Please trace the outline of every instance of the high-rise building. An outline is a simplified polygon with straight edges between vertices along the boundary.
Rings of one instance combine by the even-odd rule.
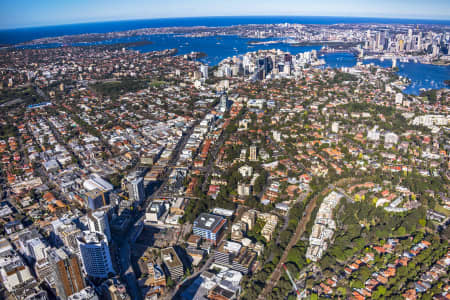
[[[249,160],[252,161],[257,161],[257,146],[255,145],[251,145],[250,148]]]
[[[83,232],[82,236],[78,238],[78,242],[80,254],[82,261],[84,270],[88,276],[96,278],[107,278],[110,273],[114,273],[114,270],[112,264],[108,245],[107,240],[105,235],[100,233],[94,232]]]
[[[219,110],[222,112],[226,112],[228,109],[228,98],[226,94],[224,93],[223,93],[220,98],[220,101],[218,107],[219,105]]]
[[[135,202],[141,203],[145,200],[145,196],[144,181],[142,177],[138,177],[131,181],[128,186],[128,189],[130,200],[137,201]]]
[[[381,34],[382,33],[378,32],[376,34],[376,46],[377,50],[379,50],[381,45]]]
[[[401,51],[399,52],[404,51],[404,45],[405,43],[403,39],[400,39],[398,42],[398,50]]]
[[[98,210],[88,214],[88,223],[89,229],[91,232],[95,232],[103,234],[107,237],[108,241],[111,241],[111,236],[108,218],[108,216],[106,212],[102,210]]]
[[[82,269],[77,255],[69,252],[68,249],[60,248],[53,251],[49,252],[49,259],[52,264],[54,277],[55,281],[55,286],[57,295],[60,299],[65,300],[70,296],[81,291],[86,287],[84,279],[82,273]]]
[[[200,68],[200,73],[201,73],[203,78],[207,79],[208,77],[208,65],[201,65]]]

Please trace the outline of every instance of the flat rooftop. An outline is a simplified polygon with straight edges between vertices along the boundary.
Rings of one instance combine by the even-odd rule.
[[[220,216],[215,215],[206,213],[203,213],[199,215],[199,216],[194,222],[194,226],[198,228],[209,230],[213,230],[220,225],[224,218]]]
[[[160,250],[163,261],[167,266],[169,268],[174,268],[179,266],[183,266],[181,261],[180,259],[173,248],[171,247]]]

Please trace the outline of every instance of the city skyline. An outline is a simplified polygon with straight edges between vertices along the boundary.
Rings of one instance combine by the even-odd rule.
[[[37,3],[27,0],[21,0],[14,2],[2,3],[3,14],[0,23],[0,29],[8,29],[95,22],[147,19],[194,17],[235,16],[323,16],[413,19],[450,20],[450,2],[442,0],[432,0],[425,3],[421,1],[389,1],[385,0],[379,1],[375,4],[368,1],[345,0],[338,3],[328,0],[312,3],[301,1],[284,0],[274,3],[270,1],[258,1],[252,0],[227,2],[196,0],[185,2],[177,0],[170,0],[163,3],[155,3],[154,1],[134,0],[125,4],[119,1],[109,1],[101,0],[91,4],[87,1],[66,1],[62,2],[51,0],[41,1]]]

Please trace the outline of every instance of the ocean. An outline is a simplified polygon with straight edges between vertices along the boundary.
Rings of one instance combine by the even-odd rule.
[[[44,37],[90,33],[102,33],[152,27],[187,26],[227,26],[243,24],[266,24],[289,23],[319,24],[356,23],[421,24],[435,24],[450,25],[450,20],[445,21],[437,20],[419,20],[345,17],[295,17],[268,16],[264,17],[219,17],[179,18],[123,21],[88,23],[40,27],[4,30],[0,30],[0,44],[12,45]],[[224,58],[262,49],[280,49],[294,54],[314,50],[318,50],[324,45],[308,46],[293,46],[283,43],[264,45],[248,45],[250,39],[233,36],[203,37],[197,38],[183,37],[171,35],[152,35],[145,38],[153,42],[149,45],[133,47],[133,49],[143,52],[162,50],[176,47],[181,55],[195,51],[203,52],[208,55],[201,61],[209,65],[216,65]],[[398,62],[399,75],[408,77],[411,81],[411,85],[403,92],[413,94],[419,94],[421,88],[427,89],[432,88],[437,89],[445,87],[444,80],[450,79],[450,66],[443,66],[427,65],[413,62],[405,63]],[[326,66],[337,68],[355,66],[356,58],[348,53],[325,54]],[[130,37],[99,42],[95,44],[110,44],[140,40],[142,37]],[[368,60],[363,63],[373,63],[387,68],[391,65],[391,61]],[[57,47],[62,45],[41,45],[37,47]]]
[[[312,24],[365,23],[406,24],[433,24],[450,25],[450,20],[429,20],[407,19],[374,18],[352,17],[313,16],[238,16],[234,17],[201,17],[179,18],[170,18],[139,20],[112,21],[106,22],[83,23],[51,26],[22,28],[14,29],[0,30],[0,44],[16,44],[39,38],[88,33],[101,33],[130,30],[144,28],[154,28],[176,26],[227,26],[249,24],[270,24],[289,23]]]

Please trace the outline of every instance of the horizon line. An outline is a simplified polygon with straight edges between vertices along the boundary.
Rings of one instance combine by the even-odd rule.
[[[333,15],[303,15],[263,14],[258,15],[211,15],[207,16],[167,17],[142,18],[110,19],[87,21],[77,21],[66,23],[35,25],[28,26],[28,25],[17,27],[0,27],[0,31],[27,29],[40,28],[61,26],[74,25],[90,24],[97,23],[120,22],[134,21],[157,20],[180,19],[210,18],[217,18],[250,17],[321,17],[325,18],[329,17],[350,18],[348,19],[355,18],[377,19],[388,20],[400,20],[423,21],[439,21],[450,22],[450,19],[445,19],[425,17],[397,17],[355,16]],[[188,26],[188,27],[198,26],[197,25]]]

